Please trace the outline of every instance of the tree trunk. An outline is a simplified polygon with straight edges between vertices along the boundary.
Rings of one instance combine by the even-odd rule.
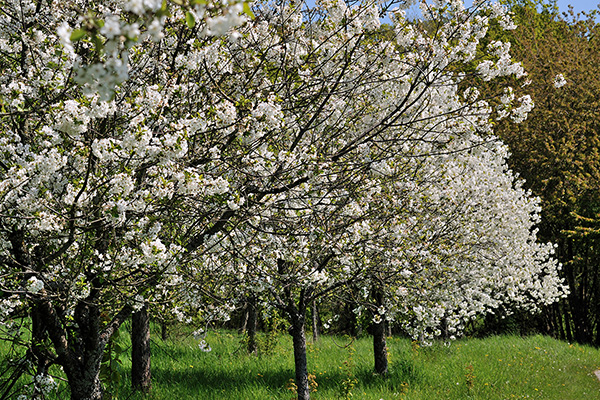
[[[168,328],[167,324],[165,320],[162,320],[161,323],[161,339],[163,342],[167,340],[168,338]]]
[[[305,327],[307,305],[306,301],[309,296],[306,289],[301,289],[297,300],[291,290],[291,285],[287,285],[284,289],[285,301],[284,307],[291,323],[289,331],[293,339],[294,358],[295,368],[295,376],[297,395],[297,400],[310,400],[310,394],[308,379]],[[289,267],[289,263],[283,260],[278,260],[278,271],[281,275],[285,275]]]
[[[244,304],[243,309],[243,315],[241,327],[239,329],[239,333],[241,334],[245,333],[247,329],[248,317],[248,304],[247,300]]]
[[[318,314],[318,310],[316,300],[313,300],[312,305],[312,339],[313,343],[317,342],[319,338],[318,321],[319,317]]]
[[[563,309],[565,324],[566,337],[568,342],[571,343],[573,342],[571,323],[572,318],[570,314],[569,302],[565,299],[564,301],[563,299]]]
[[[552,306],[554,310],[555,322],[556,325],[558,330],[559,338],[560,340],[565,341],[566,337],[564,328],[563,315],[563,314],[559,301]]]
[[[32,342],[31,351],[31,355],[36,366],[36,375],[45,375],[47,372],[49,360],[45,353],[44,347],[43,343],[46,337],[46,332],[42,317],[40,314],[40,310],[38,305],[33,305],[31,313],[32,333],[31,344]]]
[[[382,315],[379,323],[373,323],[373,343],[374,355],[375,373],[382,375],[387,375],[388,371],[388,366],[387,351],[385,331],[385,319]],[[383,294],[381,290],[375,288],[374,295],[376,304],[378,307],[383,305]]]
[[[132,315],[132,332],[131,336],[132,346],[132,368],[131,372],[132,386],[133,390],[138,390],[144,393],[148,393],[151,388],[151,368],[150,370],[151,359],[150,342],[149,315],[146,304],[141,309]]]
[[[310,392],[308,382],[307,360],[306,349],[305,322],[305,314],[300,311],[292,314],[291,319],[292,325],[290,329],[290,334],[292,335],[293,341],[295,368],[295,376],[298,400],[310,400]]]
[[[129,307],[124,308],[109,322],[105,325],[101,324],[100,313],[92,301],[81,301],[76,305],[74,317],[78,326],[74,333],[66,330],[59,314],[52,304],[47,300],[42,300],[39,304],[43,323],[56,352],[58,364],[62,366],[67,378],[71,393],[71,400],[102,400],[104,391],[99,377],[102,358],[106,346],[112,335],[129,315],[131,311]]]
[[[381,375],[385,375],[388,373],[388,369],[387,350],[385,332],[385,324],[383,320],[377,324],[373,323],[373,344],[374,354],[375,372]]]
[[[257,299],[255,295],[250,295],[248,299],[247,306],[247,326],[248,344],[247,342],[248,349],[248,353],[253,354],[257,352],[257,343],[256,339],[257,329],[257,320],[258,322],[257,313]]]
[[[99,376],[100,369],[98,364],[98,369],[91,366],[82,369],[72,368],[65,368],[65,373],[66,373],[71,393],[71,400],[103,400],[103,395],[104,391]]]

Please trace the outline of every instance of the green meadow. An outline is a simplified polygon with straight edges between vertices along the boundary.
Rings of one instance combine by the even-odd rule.
[[[322,336],[317,343],[308,345],[309,368],[313,399],[402,399],[406,400],[457,399],[554,399],[559,400],[600,399],[600,383],[592,373],[600,367],[600,350],[559,341],[543,336],[495,336],[482,339],[463,339],[446,344],[439,342],[430,347],[422,347],[406,338],[388,337],[390,372],[386,378],[372,374],[372,343],[369,337],[354,339],[347,337]],[[129,337],[123,328],[116,347],[122,349],[122,353],[113,355],[113,379],[106,382],[111,399],[162,399],[166,400],[203,399],[268,399],[289,400],[294,398],[294,371],[290,337],[284,334],[260,336],[260,350],[255,356],[246,353],[243,336],[233,331],[210,331],[205,338],[211,348],[210,352],[200,351],[198,340],[183,332],[174,332],[169,340],[163,341],[156,335],[152,343],[152,370],[153,386],[150,394],[132,393],[128,376],[130,368]],[[68,399],[67,385],[61,382],[55,399]]]

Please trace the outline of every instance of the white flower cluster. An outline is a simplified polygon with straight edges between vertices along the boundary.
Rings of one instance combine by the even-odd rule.
[[[27,281],[27,289],[30,293],[35,294],[41,291],[44,287],[44,282],[36,277],[34,276]]]
[[[36,389],[43,394],[46,395],[57,388],[59,386],[54,379],[49,375],[45,374],[43,375],[36,375],[34,378],[34,382]]]
[[[4,324],[4,321],[10,320],[11,315],[22,303],[18,295],[13,295],[7,298],[0,300],[0,324]]]
[[[489,51],[497,57],[497,61],[485,60],[479,63],[477,67],[477,72],[482,76],[485,81],[491,80],[497,77],[513,75],[518,79],[526,75],[525,71],[520,62],[512,62],[509,51],[510,51],[510,42],[505,43],[498,41],[493,41],[488,45]]]
[[[557,74],[554,79],[554,83],[553,84],[555,88],[560,88],[567,84],[567,82],[563,74]]]

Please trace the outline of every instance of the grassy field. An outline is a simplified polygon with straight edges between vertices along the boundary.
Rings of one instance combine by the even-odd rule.
[[[311,380],[316,391],[312,394],[314,399],[403,399],[407,400],[456,399],[543,399],[569,400],[600,399],[600,383],[593,374],[593,370],[600,369],[600,350],[561,342],[547,337],[537,336],[524,338],[513,336],[501,336],[482,339],[467,339],[454,342],[448,346],[441,343],[424,349],[407,339],[389,338],[390,376],[383,378],[372,374],[372,344],[369,337],[356,340],[340,337],[324,337],[316,344],[309,344],[308,353]],[[204,352],[199,349],[198,342],[188,335],[180,334],[164,342],[157,337],[153,339],[152,373],[153,377],[152,393],[146,396],[131,393],[128,375],[130,360],[126,351],[122,357],[121,382],[112,388],[113,398],[124,399],[162,399],[166,400],[205,399],[294,399],[294,394],[289,381],[294,375],[290,336],[262,337],[262,350],[259,355],[247,355],[240,335],[227,331],[209,332],[206,339],[213,351]],[[69,398],[62,383],[62,390],[56,395],[58,399]],[[120,339],[125,349],[128,345],[129,337],[124,333]]]

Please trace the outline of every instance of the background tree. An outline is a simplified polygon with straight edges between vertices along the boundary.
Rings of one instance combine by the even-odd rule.
[[[515,126],[505,120],[497,123],[495,131],[508,144],[511,154],[509,165],[526,181],[525,186],[541,198],[542,210],[539,234],[542,239],[558,244],[557,256],[563,267],[561,274],[569,284],[570,294],[565,300],[548,308],[539,324],[539,330],[550,332],[563,339],[600,345],[599,284],[598,252],[599,248],[593,220],[598,218],[599,179],[600,175],[599,140],[599,44],[596,12],[580,15],[559,15],[552,2],[538,1],[508,1],[518,28],[509,33],[504,32],[499,36],[511,42],[514,56],[522,61],[529,74],[530,84],[522,88],[514,82],[515,94],[530,93],[536,106],[525,123]]]

